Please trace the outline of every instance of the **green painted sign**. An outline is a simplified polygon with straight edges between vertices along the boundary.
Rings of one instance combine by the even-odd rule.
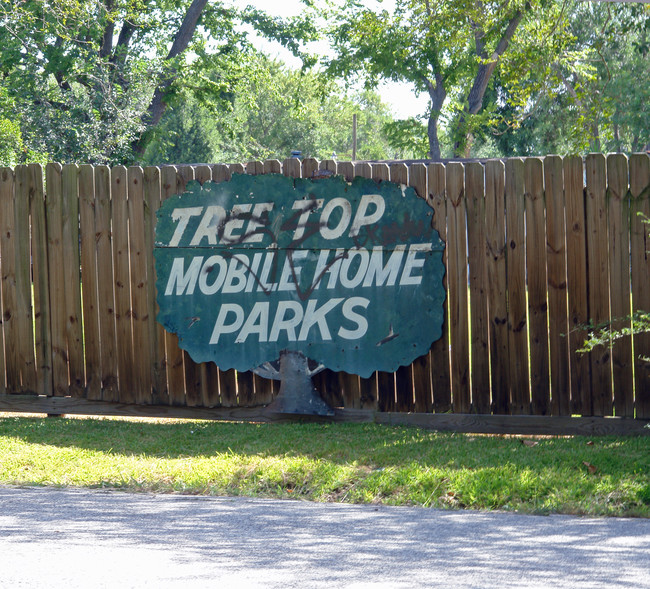
[[[159,320],[168,331],[178,334],[180,345],[197,362],[214,361],[221,369],[251,370],[278,359],[284,350],[297,351],[333,370],[368,376],[377,370],[392,372],[426,353],[441,334],[444,313],[443,260],[444,245],[431,225],[433,211],[411,188],[359,178],[348,184],[341,176],[324,179],[296,179],[275,175],[236,175],[226,183],[189,184],[185,193],[166,200],[158,212],[155,245]]]

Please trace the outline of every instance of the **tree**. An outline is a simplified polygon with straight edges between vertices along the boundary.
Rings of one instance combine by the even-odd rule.
[[[203,102],[228,102],[233,84],[246,72],[250,47],[238,26],[242,21],[257,24],[265,31],[279,35],[290,46],[289,34],[309,36],[309,26],[304,17],[287,21],[266,19],[257,11],[238,12],[222,3],[201,0],[0,0],[0,77],[21,114],[24,142],[63,161],[82,160],[93,162],[128,162],[145,148],[151,130],[159,122],[170,100],[180,92],[188,92]],[[207,70],[220,72],[220,76],[209,78],[202,73]]]
[[[647,84],[638,84],[650,67],[649,33],[650,29],[650,13],[640,5],[581,2],[568,11],[567,32],[573,43],[566,49],[564,61],[550,63],[550,75],[535,94],[524,100],[518,100],[516,83],[504,84],[496,75],[494,90],[502,97],[495,112],[496,123],[489,135],[480,141],[492,140],[500,154],[506,156],[522,156],[556,153],[561,154],[600,151],[634,152],[642,150],[649,141],[650,117],[650,89]]]
[[[150,164],[219,161],[228,162],[275,158],[283,160],[294,150],[300,150],[305,157],[330,158],[336,153],[338,158],[352,159],[352,115],[357,114],[358,159],[386,159],[396,154],[382,131],[391,120],[389,112],[376,93],[365,91],[349,96],[333,81],[313,71],[297,71],[260,55],[249,65],[248,74],[233,87],[232,101],[226,109],[211,109],[186,93],[173,101],[153,133],[151,141],[143,156],[143,161]]]
[[[538,72],[549,73],[549,63],[559,60],[568,38],[564,30],[566,15],[563,5],[547,0],[509,0],[503,1],[453,0],[436,2],[429,0],[396,0],[394,12],[372,10],[354,0],[347,0],[341,9],[335,11],[334,24],[329,33],[336,55],[326,62],[330,73],[354,78],[360,75],[370,87],[384,79],[411,83],[417,92],[427,92],[431,100],[428,115],[428,133],[430,156],[435,159],[441,158],[440,126],[443,121],[452,129],[455,155],[466,155],[471,148],[472,132],[488,123],[497,103],[486,103],[486,93],[492,86],[497,71],[504,81],[519,80],[516,96],[523,101],[537,91],[543,77]]]

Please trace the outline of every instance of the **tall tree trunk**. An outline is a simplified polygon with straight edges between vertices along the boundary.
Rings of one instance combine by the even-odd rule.
[[[146,146],[147,131],[159,123],[166,109],[165,97],[178,72],[172,60],[185,51],[189,45],[196,29],[201,14],[208,0],[193,0],[186,13],[181,26],[175,36],[166,60],[171,64],[166,70],[159,82],[147,112],[144,116],[145,132],[133,145],[134,151],[139,154],[143,153]]]
[[[438,121],[442,107],[446,98],[446,92],[443,78],[440,74],[436,74],[435,79],[435,84],[430,81],[427,81],[429,95],[431,100],[431,109],[428,124],[429,154],[429,158],[435,161],[441,161],[441,153],[438,132]]]
[[[459,117],[458,122],[459,134],[454,146],[454,155],[463,157],[469,138],[470,130],[463,130],[469,116],[479,113],[483,107],[483,98],[498,61],[505,52],[523,17],[522,11],[517,11],[509,21],[505,31],[488,61],[482,42],[483,35],[481,31],[475,32],[477,56],[481,61],[471,89],[468,95],[467,105]],[[462,131],[462,139],[460,136]]]

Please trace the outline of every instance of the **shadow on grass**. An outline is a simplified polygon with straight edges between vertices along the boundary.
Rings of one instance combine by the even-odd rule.
[[[394,427],[371,424],[263,424],[196,421],[149,422],[103,419],[8,417],[0,419],[0,436],[14,437],[28,443],[83,449],[128,456],[153,456],[162,458],[207,457],[223,454],[264,457],[277,456],[300,456],[316,460],[325,459],[335,464],[356,464],[376,467],[416,463],[423,467],[468,468],[496,468],[509,464],[517,468],[575,468],[589,469],[584,463],[599,465],[599,473],[606,473],[610,464],[615,471],[650,472],[650,439],[646,437],[544,438],[532,443],[524,443],[522,438],[503,436],[485,436],[431,431],[405,427]]]

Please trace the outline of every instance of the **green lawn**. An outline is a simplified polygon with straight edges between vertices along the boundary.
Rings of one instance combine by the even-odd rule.
[[[650,517],[650,437],[524,437],[467,435],[363,424],[257,424],[196,421],[18,417],[6,415],[0,418],[0,485],[40,485],[122,489],[128,491],[293,498],[306,500],[409,505],[454,509],[496,509],[535,513],[556,513]]]

